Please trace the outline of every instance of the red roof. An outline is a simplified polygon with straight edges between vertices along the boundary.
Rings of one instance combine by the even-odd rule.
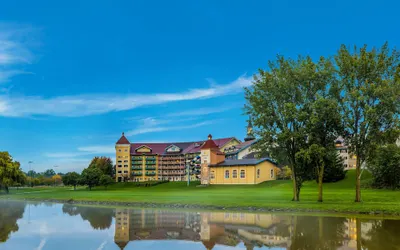
[[[209,149],[218,148],[218,147],[214,141],[212,140],[212,136],[211,133],[208,137],[208,139],[201,148],[202,149]]]
[[[126,137],[125,138],[124,133],[122,133],[122,135],[120,139],[115,143],[118,144],[130,144],[130,143]]]
[[[150,153],[144,153],[146,154],[154,154],[163,155],[167,154],[165,151],[167,147],[168,147],[173,144],[182,149],[182,151],[176,154],[198,153],[199,153],[205,141],[197,141],[195,142],[177,142],[155,143],[131,143],[131,154],[134,155],[142,155],[143,153],[138,153],[134,150],[142,146],[146,146],[150,148],[151,148],[152,152]],[[233,139],[234,139],[234,137],[231,137],[227,138],[222,138],[213,140],[217,147],[221,147]]]

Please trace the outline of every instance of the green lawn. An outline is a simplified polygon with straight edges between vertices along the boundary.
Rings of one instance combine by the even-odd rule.
[[[292,194],[292,181],[273,181],[251,186],[223,186],[219,185],[206,187],[195,187],[200,183],[194,183],[188,188],[184,182],[172,182],[152,187],[135,187],[133,183],[118,183],[111,186],[106,190],[102,187],[98,187],[90,191],[82,187],[75,191],[70,187],[64,188],[31,188],[12,190],[10,195],[0,195],[1,198],[40,200],[53,199],[59,200],[96,201],[126,202],[170,204],[182,204],[212,206],[222,206],[227,208],[250,207],[274,209],[279,208],[303,211],[312,210],[344,212],[382,212],[394,214],[400,214],[400,191],[366,189],[362,190],[363,203],[353,203],[355,194],[354,186],[355,180],[355,171],[349,171],[345,179],[339,182],[324,184],[324,203],[317,203],[317,185],[314,181],[305,183],[301,191],[300,202],[291,202]],[[371,177],[366,171],[363,175],[363,181]]]

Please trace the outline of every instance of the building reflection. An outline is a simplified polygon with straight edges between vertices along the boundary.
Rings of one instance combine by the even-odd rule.
[[[288,247],[290,246],[290,221],[284,217],[268,214],[257,214],[225,212],[196,213],[188,212],[180,212],[160,210],[140,210],[116,209],[115,238],[115,243],[123,250],[130,241],[147,240],[168,240],[168,239],[193,241],[202,243],[206,249],[213,249],[215,245],[235,246],[243,241],[248,249],[252,249],[256,246],[263,246],[261,245]]]
[[[204,249],[212,249],[217,245],[234,247],[242,243],[248,249],[254,249],[264,246],[288,249],[380,249],[386,244],[388,249],[393,249],[400,244],[399,240],[393,242],[376,244],[378,239],[373,239],[374,235],[397,231],[393,228],[400,226],[400,221],[361,220],[352,218],[300,216],[269,214],[260,214],[225,212],[204,212],[200,213],[159,210],[140,210],[116,209],[115,242],[122,250],[132,241],[149,240],[180,240],[200,242],[204,245]],[[399,238],[393,234],[385,237],[392,240]],[[374,248],[374,246],[380,246],[380,248]]]

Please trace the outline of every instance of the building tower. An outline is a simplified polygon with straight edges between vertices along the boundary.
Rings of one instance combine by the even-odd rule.
[[[127,138],[125,136],[123,132],[121,138],[117,141],[115,146],[116,152],[116,167],[115,174],[116,182],[120,182],[129,181],[131,176],[131,158],[130,151],[131,145]]]
[[[216,144],[212,139],[212,135],[210,133],[208,136],[208,140],[204,143],[200,150],[201,152],[201,184],[204,185],[209,185],[210,183],[210,176],[209,165],[212,164],[217,164],[222,162],[225,161],[225,154],[221,152]]]
[[[255,137],[253,131],[253,127],[250,117],[248,120],[247,130],[246,137],[245,136],[244,141],[247,141],[245,142],[250,141],[255,139]]]

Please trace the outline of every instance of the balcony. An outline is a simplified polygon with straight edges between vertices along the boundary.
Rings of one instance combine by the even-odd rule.
[[[156,167],[154,166],[146,166],[145,169],[148,170],[156,170]]]
[[[156,174],[156,172],[146,172],[146,176],[155,176]]]
[[[132,167],[132,170],[142,170],[142,167],[140,166],[136,166]]]
[[[142,176],[142,172],[133,172],[133,174],[131,175],[136,176]]]
[[[146,165],[154,165],[157,163],[154,161],[146,161]]]
[[[134,161],[133,160],[132,165],[142,165],[142,161],[138,162],[140,161]]]
[[[147,157],[146,160],[154,160],[155,162],[156,158],[154,157]]]

